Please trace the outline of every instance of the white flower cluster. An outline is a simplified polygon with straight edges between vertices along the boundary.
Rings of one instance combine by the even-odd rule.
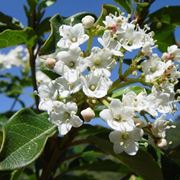
[[[3,69],[8,69],[14,66],[19,67],[24,67],[25,65],[25,63],[28,58],[28,54],[27,49],[22,46],[18,46],[15,48],[10,50],[7,54],[1,53],[0,54],[0,67],[5,68]]]
[[[99,25],[96,25],[94,18],[90,16],[84,17],[81,23],[73,25],[64,25],[60,26],[59,30],[61,38],[57,44],[59,49],[55,56],[47,59],[46,66],[53,71],[60,75],[59,77],[49,82],[42,82],[38,89],[40,100],[39,109],[48,111],[49,116],[49,120],[58,127],[60,135],[64,135],[68,133],[72,127],[80,127],[84,121],[89,121],[95,117],[94,107],[102,104],[108,106],[100,112],[99,116],[106,121],[110,128],[113,129],[109,136],[110,141],[114,144],[114,152],[119,153],[124,151],[130,155],[135,155],[139,148],[139,141],[141,141],[144,133],[150,134],[148,137],[153,139],[153,143],[161,147],[167,144],[165,137],[167,129],[171,128],[170,122],[165,120],[165,115],[174,112],[176,103],[174,87],[177,83],[180,77],[175,60],[180,60],[180,49],[175,45],[168,48],[168,52],[163,54],[161,58],[156,54],[153,53],[153,48],[156,47],[153,37],[153,33],[149,31],[149,27],[145,25],[144,29],[140,28],[136,21],[129,22],[129,18],[121,14],[117,16],[111,14],[105,17],[103,28],[104,32],[98,40],[102,47],[94,47],[83,52],[80,46],[86,42],[90,42],[93,36],[90,32],[91,29],[98,31]],[[148,90],[144,90],[137,94],[132,90],[123,95],[121,99],[110,98],[112,94],[111,87],[115,85],[110,79],[112,71],[116,64],[120,64],[119,59],[122,60],[126,51],[138,50],[140,51],[139,55],[135,58],[126,73],[119,78],[119,84],[126,82],[130,82],[128,77],[133,71],[142,70],[141,75],[137,78],[149,85]],[[152,123],[147,118],[157,119]]]

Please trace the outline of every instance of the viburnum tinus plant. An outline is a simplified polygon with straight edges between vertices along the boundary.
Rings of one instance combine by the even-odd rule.
[[[169,117],[177,111],[180,73],[178,69],[180,58],[180,49],[177,44],[162,45],[167,38],[162,39],[160,28],[168,26],[167,21],[161,20],[161,14],[167,11],[170,15],[177,12],[176,8],[163,8],[153,14],[148,15],[148,9],[154,1],[134,2],[136,6],[130,1],[117,2],[125,9],[127,13],[112,5],[103,5],[102,14],[98,17],[90,13],[79,13],[67,18],[57,15],[46,19],[42,19],[46,8],[55,2],[53,1],[35,1],[29,1],[25,9],[28,19],[29,27],[25,28],[15,20],[4,14],[0,15],[8,20],[6,30],[2,30],[0,37],[1,47],[5,47],[23,43],[27,46],[18,46],[7,54],[0,54],[0,66],[6,70],[15,66],[19,68],[21,75],[15,77],[10,74],[3,73],[1,78],[8,78],[12,81],[2,81],[3,93],[15,100],[10,110],[2,116],[1,124],[0,170],[2,170],[2,178],[37,179],[45,180],[56,179],[103,179],[110,179],[111,175],[114,179],[142,178],[147,179],[168,179],[170,175],[174,179],[178,178],[179,162],[176,158],[179,145],[175,145],[173,135],[167,136],[168,131],[174,132],[176,125]],[[26,108],[14,113],[12,112],[17,102],[25,106],[20,96],[24,87],[29,86],[33,84],[35,102],[30,109]],[[52,28],[48,39],[44,40],[45,27]],[[103,175],[106,171],[114,173],[109,176]],[[99,126],[92,125],[94,121],[99,122]],[[174,169],[171,173],[168,169],[169,165]],[[104,172],[100,177],[96,171]],[[162,52],[166,48],[162,53],[157,52],[158,46]],[[13,29],[8,29],[9,23]],[[10,120],[5,120],[13,114]],[[126,57],[131,53],[131,58]],[[18,93],[13,89],[19,89]],[[105,125],[101,126],[103,121]]]

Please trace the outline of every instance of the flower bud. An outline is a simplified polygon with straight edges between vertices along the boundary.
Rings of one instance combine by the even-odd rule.
[[[89,106],[88,108],[81,111],[81,114],[84,120],[88,122],[93,118],[95,117],[95,113],[94,112]]]
[[[163,139],[158,140],[157,145],[158,147],[162,148],[166,146],[167,146],[167,142],[166,139],[162,138]]]
[[[47,60],[45,62],[45,66],[49,68],[49,69],[53,69],[56,63],[56,60],[52,58],[47,58]]]
[[[89,15],[85,16],[84,19],[83,17],[81,21],[84,27],[87,28],[87,29],[92,27],[95,21],[95,18]]]

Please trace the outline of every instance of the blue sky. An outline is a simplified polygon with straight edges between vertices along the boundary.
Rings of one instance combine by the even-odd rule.
[[[53,15],[58,13],[62,15],[63,16],[70,16],[76,13],[84,11],[90,12],[95,14],[98,15],[100,14],[102,4],[111,4],[118,5],[112,0],[57,0],[57,2],[53,5],[47,9],[45,16],[53,16]],[[1,0],[0,11],[4,12],[4,13],[14,17],[19,20],[25,25],[26,25],[26,19],[24,13],[23,6],[26,2],[26,0]],[[156,0],[154,4],[152,6],[150,10],[152,12],[153,12],[162,7],[170,5],[180,5],[180,0]],[[3,112],[9,109],[13,101],[12,99],[7,98],[0,94],[0,102],[1,102],[5,102],[3,104],[1,103],[0,106],[0,112]],[[26,104],[28,105],[32,104],[32,100],[30,96],[31,91],[33,90],[31,88],[27,88],[21,97],[22,99],[26,99]],[[180,41],[180,28],[177,28],[176,32],[176,36]],[[12,72],[16,73],[17,69],[13,69]],[[19,105],[17,104],[16,108],[18,109]]]

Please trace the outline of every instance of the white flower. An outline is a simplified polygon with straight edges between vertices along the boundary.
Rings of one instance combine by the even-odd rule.
[[[128,23],[123,26],[123,30],[124,31],[120,32],[119,36],[119,40],[124,48],[129,51],[131,51],[135,49],[141,48],[143,46],[144,42],[144,32],[142,31],[136,31],[135,29],[135,25],[131,23]]]
[[[145,61],[141,63],[142,69],[145,74],[145,78],[146,82],[151,82],[163,75],[165,71],[168,67],[172,65],[172,62],[170,61],[165,62],[161,61],[161,59],[155,54],[154,54],[149,58],[151,59],[145,60]]]
[[[147,41],[148,42],[145,42],[142,48],[141,52],[146,56],[150,56],[152,52],[152,47],[151,43]]]
[[[114,14],[109,14],[109,15],[105,17],[105,21],[102,22],[105,24],[105,25],[107,29],[111,30],[112,33],[116,33],[116,32],[121,30],[121,27],[122,25],[127,23],[128,22],[128,18],[125,17],[121,15],[117,16],[113,15]]]
[[[48,83],[50,82],[43,82],[45,83],[41,83],[38,88],[38,94],[40,98],[39,109],[41,110],[45,110],[49,113],[52,109],[53,100],[54,102],[57,99],[58,95],[58,93],[57,88],[55,88],[53,83],[52,82]]]
[[[0,56],[0,66],[4,67],[2,68],[6,68],[8,69],[14,66],[19,67],[24,67],[27,59],[28,59],[28,53],[27,49],[22,46],[18,46],[13,49],[12,49],[6,54],[1,53]]]
[[[76,103],[70,102],[69,102],[66,104],[63,103],[58,101],[55,101],[53,104],[52,111],[51,111],[49,120],[54,124],[58,126],[59,133],[60,135],[64,135],[66,134],[70,131],[72,127],[76,127],[76,128],[81,126],[83,122],[79,117],[79,116],[76,115],[77,111],[77,107]]]
[[[71,82],[67,81],[65,78],[61,77],[57,78],[55,78],[57,79],[53,82],[56,83],[58,88],[59,94],[59,96],[62,95],[62,97],[66,97],[77,92],[81,89],[81,84],[80,79],[75,80],[77,81]]]
[[[163,53],[162,59],[169,60],[171,60],[180,61],[180,47],[179,49],[177,45],[173,45],[169,47],[168,48],[168,52],[167,53]]]
[[[120,51],[121,47],[121,43],[114,38],[113,37],[110,31],[108,30],[106,30],[103,35],[102,38],[98,38],[98,42],[105,48],[111,50],[111,51],[113,55],[122,57],[123,55],[124,54]]]
[[[113,148],[115,153],[119,154],[123,152],[123,151],[130,155],[136,155],[137,151],[138,151],[139,147],[138,141],[140,141],[143,135],[143,130],[135,127],[134,128],[130,130],[125,127],[118,131],[114,131],[109,134],[109,138],[112,143],[114,144]]]
[[[152,133],[155,137],[160,138],[165,138],[166,136],[166,129],[169,129],[174,127],[175,126],[171,126],[169,121],[165,120],[165,115],[162,115],[154,121],[151,128]]]
[[[52,110],[52,106],[53,102],[57,100],[58,99],[62,99],[66,98],[72,94],[73,94],[79,91],[81,87],[80,79],[72,83],[70,83],[65,79],[63,77],[59,77],[52,81],[48,82],[44,82],[39,85],[38,90],[38,94],[40,98],[39,109],[48,111],[48,113]]]
[[[81,57],[80,58],[81,49],[78,47],[72,47],[67,51],[62,51],[57,54],[58,61],[57,62],[54,67],[54,71],[59,74],[61,75],[65,78],[70,82],[73,82],[79,79],[80,73],[84,71],[85,70],[87,66],[87,62]]]
[[[95,18],[89,15],[88,15],[84,17],[83,17],[81,21],[84,27],[87,28],[87,29],[92,27],[95,21]]]
[[[36,72],[36,78],[38,83],[49,83],[51,80],[46,74],[39,70],[37,71]]]
[[[108,90],[112,83],[112,82],[109,78],[102,75],[101,76],[99,75],[95,75],[94,73],[90,73],[90,74],[84,77],[83,75],[81,78],[82,88],[84,93],[85,93],[86,96],[90,97],[101,98],[107,95]]]
[[[69,47],[74,46],[76,47],[82,44],[87,41],[89,37],[85,34],[83,25],[80,23],[78,23],[73,26],[65,25],[60,26],[59,30],[60,34],[62,37],[57,44],[57,46],[63,49],[66,48],[71,48]]]
[[[105,75],[108,77],[111,75],[111,72],[110,72],[114,66],[116,62],[112,57],[112,53],[109,49],[105,48],[107,49],[101,49],[97,47],[94,47],[91,52],[91,55],[88,57],[87,57],[86,61],[88,61],[89,66],[94,73],[98,75],[104,74]]]
[[[156,109],[161,113],[172,113],[174,111],[175,97],[174,86],[172,84],[165,82],[167,83],[163,83],[161,87],[163,89],[158,89],[153,86],[152,89],[152,93],[151,93],[155,100],[154,102],[157,102],[158,100],[158,104]],[[165,89],[164,87],[165,85]]]
[[[109,126],[113,129],[118,131],[125,127],[128,129],[133,129],[135,125],[133,120],[134,112],[133,108],[129,107],[131,106],[126,106],[118,99],[112,99],[111,103],[109,104],[109,108],[107,109],[102,110],[100,113],[100,117],[106,121]]]
[[[122,100],[124,105],[127,106],[128,106],[135,110],[134,111],[138,112],[145,111],[152,115],[152,116],[156,116],[158,115],[157,110],[158,105],[159,101],[155,96],[151,94],[147,95],[146,91],[143,91],[138,94],[138,95],[132,91],[130,91],[124,95]]]

